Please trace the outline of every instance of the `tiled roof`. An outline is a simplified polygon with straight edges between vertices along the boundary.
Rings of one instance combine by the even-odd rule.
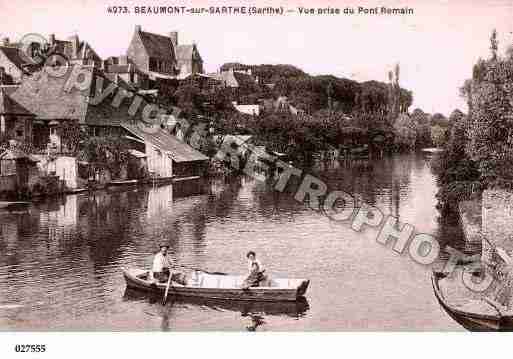
[[[173,43],[170,37],[165,36],[151,33],[147,32],[140,31],[139,34],[144,47],[150,57],[158,58],[162,59],[175,60],[174,50]]]
[[[174,136],[169,134],[165,131],[160,129],[155,133],[151,133],[144,131],[136,125],[122,123],[121,126],[133,134],[163,151],[168,152],[172,159],[176,162],[182,162],[205,161],[209,159],[209,158],[186,143],[179,140]]]
[[[48,120],[59,119],[76,119],[84,122],[87,112],[87,95],[77,90],[65,93],[64,89],[68,76],[60,77],[49,76],[46,72],[43,71],[25,79],[22,83],[18,90],[11,94],[12,98],[36,115],[38,119]]]
[[[16,91],[11,94],[11,98],[36,115],[37,119],[46,120],[77,120],[81,123],[100,126],[117,126],[120,122],[129,118],[128,110],[132,102],[126,99],[118,107],[112,106],[112,101],[117,92],[113,93],[96,106],[89,103],[90,94],[94,96],[97,82],[101,76],[104,80],[102,85],[103,89],[107,88],[111,82],[106,75],[90,66],[81,66],[81,72],[86,74],[90,72],[93,80],[89,88],[83,91],[75,88],[66,91],[65,87],[69,80],[70,74],[60,77],[50,76],[44,71],[27,78]],[[140,119],[141,110],[147,103],[143,100],[134,119]],[[120,79],[116,84],[121,88],[130,90],[127,84]]]
[[[89,44],[89,43],[83,41],[79,42],[79,45],[77,50],[77,54],[73,54],[73,49],[72,42],[68,40],[55,40],[53,45],[54,47],[53,51],[65,55],[69,59],[93,59],[101,62],[101,58],[99,56]]]
[[[11,98],[9,96],[3,88],[0,88],[0,114],[22,115],[33,116],[31,112]]]

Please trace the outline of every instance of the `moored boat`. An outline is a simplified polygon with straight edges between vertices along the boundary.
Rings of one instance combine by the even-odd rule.
[[[448,301],[440,285],[440,281],[447,277],[447,273],[441,272],[433,272],[432,277],[432,283],[435,295],[442,308],[446,311],[448,315],[465,328],[471,331],[513,331],[513,316],[511,312],[506,312],[495,303],[488,299],[484,298],[478,301],[481,305],[480,309],[467,309],[468,307],[453,304]]]
[[[133,179],[131,180],[113,180],[109,182],[109,186],[130,186],[137,185],[139,182],[139,180]]]
[[[202,271],[195,271],[189,275],[185,276],[186,280],[181,284],[173,280],[169,291],[169,295],[217,299],[249,301],[268,301],[272,302],[289,301],[295,301],[304,296],[309,285],[309,280],[303,279],[273,279],[266,282],[265,286],[253,287],[246,289],[241,288],[245,277],[243,276],[210,274]],[[151,279],[147,270],[137,269],[123,269],[123,274],[127,284],[127,287],[147,291],[164,293],[166,289],[166,283],[156,283]]]

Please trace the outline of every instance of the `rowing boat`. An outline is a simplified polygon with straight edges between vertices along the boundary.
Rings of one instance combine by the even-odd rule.
[[[439,283],[442,279],[446,278],[448,274],[444,272],[433,272],[432,277],[432,283],[435,295],[442,308],[446,311],[448,315],[465,328],[471,331],[509,331],[513,330],[513,314],[506,312],[495,303],[488,299],[484,298],[478,301],[480,305],[481,310],[475,309],[470,310],[461,305],[457,305],[449,303],[441,288]]]
[[[210,274],[200,271],[195,271],[184,276],[185,279],[181,284],[173,280],[168,294],[189,297],[195,297],[217,299],[251,301],[266,301],[270,302],[291,301],[295,301],[304,296],[309,285],[309,280],[303,279],[273,279],[266,281],[265,286],[253,287],[246,289],[242,289],[242,284],[245,278],[244,276]],[[123,274],[128,288],[130,288],[152,292],[157,292],[164,293],[166,288],[166,283],[156,283],[151,279],[148,271],[134,268],[132,269],[123,269]]]

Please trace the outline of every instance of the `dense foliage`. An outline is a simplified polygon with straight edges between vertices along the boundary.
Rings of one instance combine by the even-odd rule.
[[[487,60],[479,59],[473,68],[472,79],[466,80],[459,92],[466,100],[469,106],[469,113],[467,117],[459,111],[454,111],[449,120],[450,130],[445,137],[438,136],[446,142],[444,148],[445,152],[440,155],[432,165],[440,183],[440,190],[438,194],[439,204],[442,209],[454,208],[458,201],[468,198],[471,194],[493,186],[511,186],[513,176],[513,109],[513,58],[508,51],[506,58],[501,57],[498,52],[497,34],[494,30],[490,39],[491,57]]]

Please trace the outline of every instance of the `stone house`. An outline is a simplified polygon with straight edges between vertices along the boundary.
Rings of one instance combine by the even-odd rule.
[[[178,32],[174,31],[169,33],[167,36],[143,31],[140,25],[137,25],[126,53],[130,63],[134,64],[138,70],[150,76],[150,80],[163,79],[174,79],[180,74],[183,76],[189,73],[203,73],[203,61],[195,44],[187,45],[178,43]]]
[[[142,31],[141,25],[137,25],[127,51],[127,56],[130,61],[136,65],[137,69],[147,74],[153,79],[161,77],[163,78],[176,76],[179,72],[173,41],[172,37]]]

